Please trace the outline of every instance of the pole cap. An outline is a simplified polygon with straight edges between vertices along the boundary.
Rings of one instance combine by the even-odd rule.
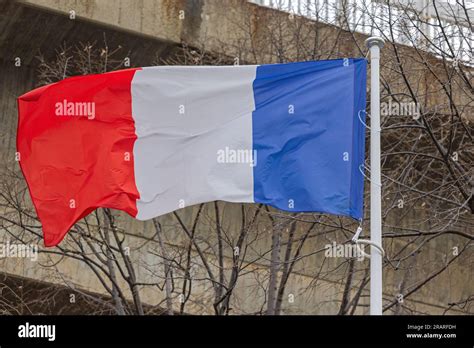
[[[381,37],[375,36],[374,36],[367,38],[365,41],[367,47],[369,48],[375,45],[381,48],[384,46],[384,41]]]

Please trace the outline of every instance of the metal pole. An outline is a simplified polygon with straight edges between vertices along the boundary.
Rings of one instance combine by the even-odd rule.
[[[381,247],[382,243],[381,214],[381,171],[380,158],[381,154],[380,145],[380,76],[379,71],[380,51],[384,44],[383,38],[375,37],[371,37],[366,40],[366,44],[370,51],[371,87],[371,99],[370,128],[371,132],[370,141],[370,188],[371,192],[370,197],[370,230],[371,242]],[[371,245],[370,272],[370,315],[382,315],[382,254],[380,250]]]

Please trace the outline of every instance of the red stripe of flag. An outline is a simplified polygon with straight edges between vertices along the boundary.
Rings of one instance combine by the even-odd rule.
[[[67,232],[77,221],[99,207],[104,207],[122,210],[133,216],[137,214],[136,201],[139,197],[134,175],[133,148],[136,138],[134,122],[132,115],[131,84],[136,68],[112,73],[75,77],[36,89],[18,98],[19,116],[17,138],[17,150],[20,154],[20,165],[27,182],[37,214],[43,226],[44,242],[46,246],[55,246],[62,240]]]

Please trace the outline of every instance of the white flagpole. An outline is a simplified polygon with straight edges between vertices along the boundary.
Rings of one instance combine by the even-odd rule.
[[[371,97],[370,128],[371,132],[370,141],[370,188],[371,192],[370,197],[370,229],[371,243],[376,245],[382,247],[381,210],[381,170],[380,159],[381,155],[380,144],[380,75],[379,71],[380,51],[384,44],[384,40],[379,37],[371,37],[366,40],[366,44],[370,51],[371,87]],[[382,315],[382,254],[381,250],[371,245],[370,272],[370,315]]]

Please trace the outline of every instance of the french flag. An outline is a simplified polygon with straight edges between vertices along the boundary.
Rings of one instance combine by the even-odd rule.
[[[76,222],[99,207],[119,209],[140,220],[147,220],[194,204],[218,200],[233,202],[263,203],[285,211],[330,213],[360,219],[363,214],[364,115],[366,100],[366,59],[340,59],[282,64],[238,66],[165,66],[131,69],[101,74],[74,77],[38,88],[18,98],[19,115],[17,141],[20,163],[38,216],[43,226],[45,246],[56,246]]]

